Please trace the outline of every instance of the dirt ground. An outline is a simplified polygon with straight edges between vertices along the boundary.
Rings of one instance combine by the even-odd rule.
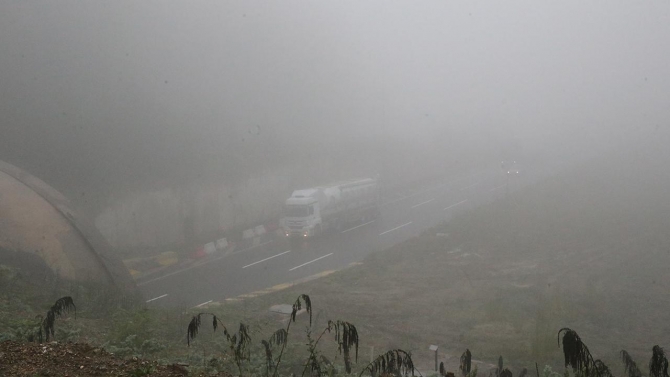
[[[153,361],[143,360],[135,358],[127,360],[117,358],[102,349],[92,347],[86,344],[70,343],[66,344],[54,342],[42,344],[32,343],[19,343],[11,341],[0,342],[0,376],[124,376],[140,376],[177,377],[187,376],[189,371],[183,366],[175,364],[166,366],[159,366]]]

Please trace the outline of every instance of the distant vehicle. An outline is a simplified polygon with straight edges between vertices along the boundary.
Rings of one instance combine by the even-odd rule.
[[[509,175],[519,175],[521,172],[520,168],[516,161],[502,161],[501,164],[502,171]]]
[[[367,178],[336,183],[328,185],[294,191],[285,203],[284,215],[281,221],[281,225],[287,237],[311,237],[331,229],[340,229],[347,224],[359,221],[372,220],[378,216],[380,198],[378,178]]]
[[[516,165],[507,170],[507,174],[514,175],[519,175],[521,172],[518,166],[517,167]]]

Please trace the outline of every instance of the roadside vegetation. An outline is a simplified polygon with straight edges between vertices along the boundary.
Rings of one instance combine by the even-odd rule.
[[[0,265],[0,340],[37,341],[35,329],[45,330],[40,317],[70,302],[57,303],[59,298],[71,297],[73,313],[54,316],[56,326],[49,326],[50,341],[87,343],[123,358],[151,359],[165,365],[177,364],[196,373],[224,373],[247,376],[366,374],[378,375],[390,365],[425,375],[435,374],[435,354],[427,347],[438,344],[439,371],[469,375],[557,377],[566,374],[578,376],[668,377],[663,343],[667,341],[667,304],[670,300],[670,277],[665,273],[670,260],[670,209],[664,188],[654,183],[667,181],[669,173],[649,161],[649,169],[642,171],[626,164],[633,158],[622,153],[512,193],[493,203],[484,205],[388,250],[373,254],[360,264],[318,280],[253,299],[200,308],[148,309],[144,304],[136,305],[100,287],[73,286],[48,277],[38,282],[24,272]],[[294,303],[290,316],[267,311],[271,304]]]

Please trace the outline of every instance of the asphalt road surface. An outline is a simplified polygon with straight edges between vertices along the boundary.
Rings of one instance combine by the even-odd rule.
[[[409,192],[398,193],[384,200],[381,209],[381,215],[375,221],[354,224],[338,233],[325,234],[318,238],[290,242],[283,238],[275,237],[255,247],[221,258],[215,258],[200,265],[193,266],[139,283],[148,306],[181,307],[203,306],[211,302],[220,302],[241,296],[280,289],[305,279],[314,278],[346,267],[362,260],[371,252],[382,250],[415,236],[428,229],[450,219],[454,215],[503,197],[508,193],[539,179],[543,174],[532,174],[523,170],[519,176],[510,177],[498,168],[493,168],[448,180]]]

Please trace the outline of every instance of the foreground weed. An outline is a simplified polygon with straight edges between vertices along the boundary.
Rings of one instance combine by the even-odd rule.
[[[276,345],[284,345],[288,338],[288,332],[283,328],[278,330],[272,335],[268,341],[264,340],[261,341],[262,345],[264,346],[266,359],[266,376],[270,375],[269,374],[270,370],[274,369],[274,359],[272,353],[272,347]]]
[[[400,349],[392,349],[379,356],[369,364],[360,372],[359,377],[360,377],[367,372],[372,377],[390,374],[406,376],[410,374],[415,377],[415,369],[410,353]]]
[[[326,328],[324,329],[316,340],[311,339],[311,331],[308,331],[309,344],[308,344],[310,355],[301,375],[304,376],[309,366],[313,374],[321,375],[321,370],[318,358],[317,346],[324,334],[334,332],[336,341],[338,345],[338,353],[343,354],[346,373],[351,373],[351,359],[350,352],[353,346],[355,350],[355,360],[358,361],[358,353],[359,339],[356,327],[351,323],[339,320],[335,321],[329,320]]]
[[[627,377],[642,377],[641,371],[640,371],[635,362],[632,358],[627,351],[623,350],[620,353],[622,363],[624,364],[624,372]]]
[[[587,346],[582,342],[580,337],[574,330],[567,328],[561,328],[558,333],[558,337],[559,347],[561,341],[560,337],[563,332],[563,350],[566,367],[571,366],[575,373],[579,373],[585,376],[591,376],[591,373],[595,372],[597,376],[600,376],[599,372],[595,365],[593,358]]]
[[[214,331],[216,331],[219,325],[223,328],[223,332],[237,367],[241,377],[242,373],[242,362],[250,360],[250,347],[251,339],[249,335],[249,330],[247,325],[240,323],[238,333],[232,335],[218,317],[212,313],[200,313],[192,317],[187,329],[187,343],[189,347],[191,342],[197,335],[202,321],[202,317],[207,315],[212,316],[212,326]]]
[[[469,349],[465,349],[467,350],[461,355],[460,360],[460,364],[459,368],[463,376],[467,376],[471,371],[471,363],[472,357],[471,353]]]
[[[311,300],[309,296],[305,294],[301,294],[296,300],[293,305],[291,314],[290,319],[287,325],[285,333],[286,338],[283,340],[287,340],[290,328],[292,323],[296,321],[297,312],[302,309],[303,303],[305,308],[309,315],[309,323],[311,328],[312,320],[312,309]],[[287,343],[286,341],[283,342],[281,350],[274,368],[273,376],[276,377],[278,376],[278,371]]]
[[[650,377],[668,377],[668,361],[665,355],[663,348],[657,345],[655,345],[652,350],[652,357],[649,363],[649,373]]]
[[[501,355],[498,360],[498,366],[496,370],[496,376],[499,377],[512,377],[512,372],[508,369],[503,367],[503,359]]]
[[[594,361],[595,371],[596,371],[595,375],[603,377],[613,377],[613,376],[610,369],[609,368],[602,360],[598,359]]]
[[[76,307],[71,297],[68,296],[58,299],[52,307],[48,311],[45,318],[42,321],[42,325],[38,333],[40,344],[43,336],[42,331],[43,329],[47,343],[50,338],[55,336],[55,322],[56,318],[62,316],[70,311],[74,311],[76,320]]]
[[[128,374],[132,377],[142,377],[151,375],[151,374],[154,370],[155,369],[151,366],[145,366],[147,367],[142,367],[138,368]]]

